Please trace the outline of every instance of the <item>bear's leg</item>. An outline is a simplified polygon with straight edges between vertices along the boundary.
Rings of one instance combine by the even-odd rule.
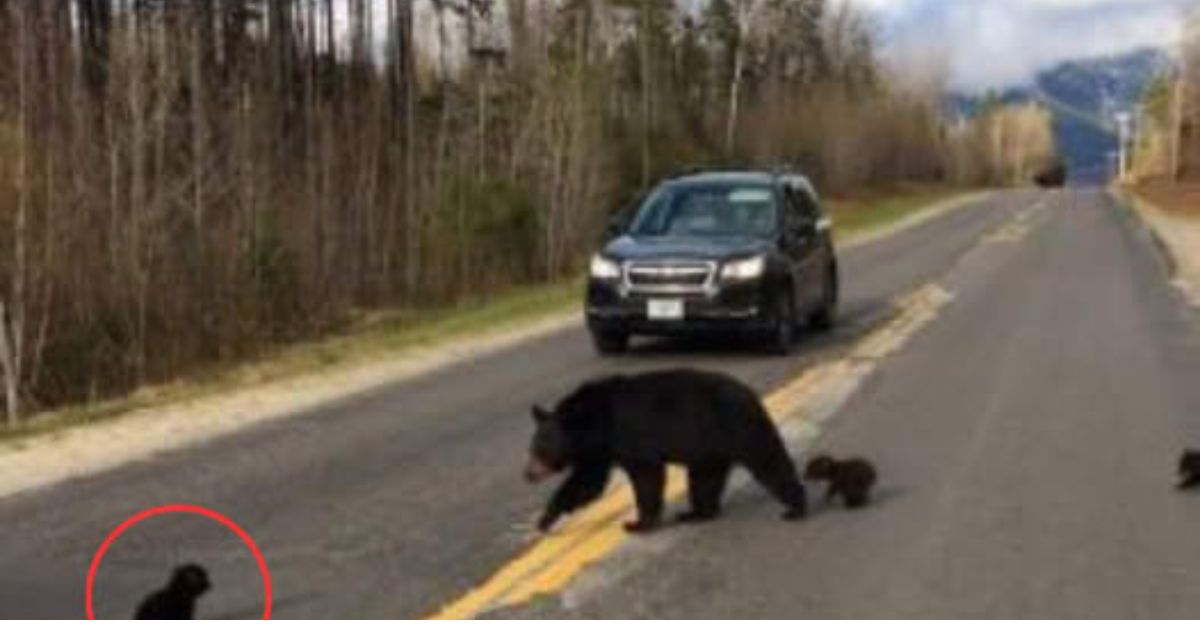
[[[638,521],[626,523],[625,528],[629,533],[643,533],[651,531],[658,527],[661,521],[666,477],[666,466],[661,463],[638,463],[624,466],[625,470],[629,476],[634,491],[638,514]]]
[[[831,480],[828,484],[825,495],[825,500],[826,504],[832,504],[839,492],[840,492],[838,483]]]
[[[844,492],[844,498],[847,508],[852,509],[860,509],[866,507],[869,501],[869,491],[862,486],[858,485],[848,488]]]
[[[607,486],[611,470],[611,463],[597,462],[588,462],[579,465],[573,469],[570,476],[555,493],[538,522],[538,529],[543,532],[549,531],[561,516],[568,514],[598,499],[603,493]]]
[[[807,513],[807,501],[805,489],[799,480],[793,463],[784,450],[773,453],[766,453],[744,462],[753,477],[777,499],[787,507],[784,517],[789,520],[803,519]]]
[[[732,464],[726,461],[691,464],[688,469],[691,510],[677,517],[680,522],[703,522],[713,520],[719,516],[721,507],[721,499],[725,490]]]

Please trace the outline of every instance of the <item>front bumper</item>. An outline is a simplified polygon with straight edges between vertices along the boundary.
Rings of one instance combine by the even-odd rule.
[[[616,334],[671,335],[711,332],[726,332],[761,331],[769,329],[772,323],[768,313],[771,309],[764,282],[760,281],[721,285],[707,293],[669,295],[647,294],[623,291],[619,283],[592,280],[588,286],[586,315],[589,328],[594,332]],[[648,315],[649,301],[653,300],[682,300],[684,311],[683,320],[651,320]]]

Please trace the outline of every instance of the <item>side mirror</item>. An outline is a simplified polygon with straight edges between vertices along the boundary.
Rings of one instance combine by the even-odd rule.
[[[790,225],[788,235],[792,240],[807,240],[816,236],[819,232],[818,223],[811,221],[804,221]]]

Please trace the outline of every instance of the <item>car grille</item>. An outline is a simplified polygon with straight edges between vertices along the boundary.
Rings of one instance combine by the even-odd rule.
[[[633,292],[650,293],[672,293],[676,294],[699,293],[705,292],[712,283],[716,269],[716,264],[709,262],[687,262],[658,261],[654,262],[633,262],[627,265],[625,273],[627,285]]]

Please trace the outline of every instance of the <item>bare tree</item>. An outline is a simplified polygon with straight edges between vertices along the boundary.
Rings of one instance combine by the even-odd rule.
[[[960,134],[946,131],[931,97],[893,82],[875,58],[877,40],[863,17],[842,3],[830,11],[822,0],[710,0],[698,16],[667,0],[488,1],[484,0],[253,0],[0,2],[0,228],[0,366],[9,424],[36,409],[116,395],[211,364],[251,357],[272,346],[344,328],[369,310],[442,304],[532,281],[558,280],[578,273],[609,213],[681,163],[730,162],[749,166],[788,161],[806,168],[825,188],[840,191],[903,181],[1007,174],[981,148],[990,117],[970,122]],[[1021,124],[1005,123],[1001,154],[1009,163],[1028,164],[1032,157],[1011,147]],[[424,11],[433,18],[427,30],[417,24]]]
[[[26,293],[28,266],[28,227],[31,198],[30,183],[32,179],[29,166],[30,139],[27,134],[30,114],[30,87],[29,64],[31,30],[26,11],[14,3],[9,6],[14,31],[13,44],[17,78],[17,122],[18,134],[16,143],[17,157],[17,206],[13,237],[13,259],[7,293],[0,296],[0,367],[3,371],[7,418],[10,425],[15,425],[21,416],[21,396],[22,390],[27,306]]]

